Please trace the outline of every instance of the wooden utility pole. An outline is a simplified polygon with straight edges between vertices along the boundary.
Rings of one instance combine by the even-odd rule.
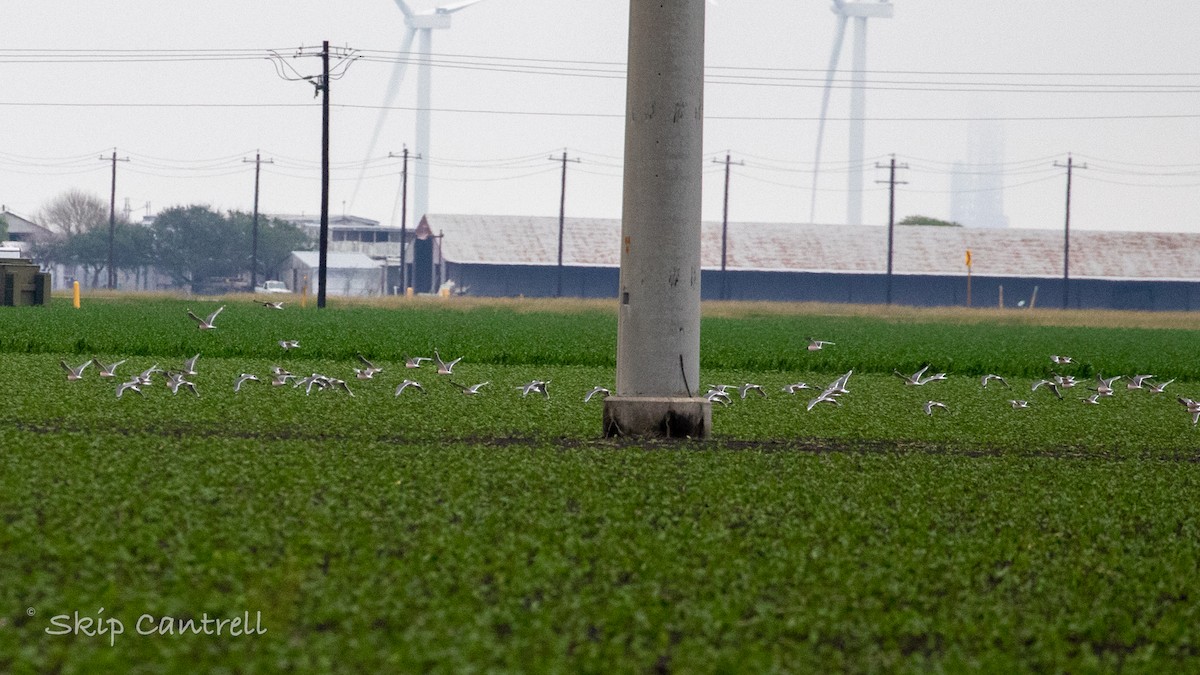
[[[253,204],[252,227],[251,275],[251,293],[257,286],[257,266],[259,211],[260,177],[261,165],[263,161],[259,152],[256,152],[255,160],[243,159],[243,163],[253,161],[255,165],[254,198]],[[273,160],[268,159],[265,163],[273,163]]]
[[[728,150],[724,160],[713,158],[714,163],[721,163],[725,164],[724,175],[724,190],[721,247],[721,300],[728,300],[728,287],[726,270],[727,264],[727,237],[730,173],[731,157]],[[736,165],[744,165],[744,161],[737,161]]]
[[[1069,152],[1066,164],[1055,162],[1054,167],[1067,168],[1066,177],[1066,195],[1063,260],[1063,291],[1062,308],[1066,310],[1069,306],[1069,242],[1072,174],[1074,168],[1087,168],[1086,164],[1075,165]]]
[[[330,120],[329,95],[330,90],[329,45],[327,39],[322,46],[322,76],[317,87],[322,96],[322,159],[320,221],[320,234],[317,308],[324,308],[326,303],[326,292],[328,248],[329,169],[329,124]]]
[[[409,151],[405,145],[400,156],[389,152],[389,158],[402,157],[401,208],[400,226],[401,230],[400,264],[401,270],[401,293],[407,293],[406,239],[407,205],[408,161],[411,157],[415,159],[420,159],[421,155],[410,155]]]
[[[556,297],[562,297],[563,277],[563,257],[564,243],[565,209],[566,170],[568,161],[579,163],[581,160],[577,158],[569,160],[565,149],[561,156],[562,168],[561,175],[560,210],[558,227],[557,258],[557,278]],[[557,158],[551,157],[549,159],[554,160]]]
[[[892,304],[892,287],[894,239],[895,203],[895,185],[907,183],[903,181],[897,181],[895,174],[897,168],[908,169],[906,164],[897,165],[894,153],[891,157],[890,164],[886,167],[876,163],[876,168],[889,168],[889,179],[885,181],[875,181],[879,183],[887,182],[889,186],[889,204],[888,237],[886,269],[886,288],[885,292],[886,304]]]
[[[115,253],[114,249],[115,231],[115,201],[116,167],[118,161],[129,161],[129,157],[118,159],[115,147],[111,156],[112,169],[111,173],[110,214],[107,259],[107,288],[111,290],[116,288],[117,277],[115,269]],[[110,159],[100,156],[101,161]]]

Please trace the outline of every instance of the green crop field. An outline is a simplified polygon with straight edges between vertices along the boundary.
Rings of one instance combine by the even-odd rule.
[[[1179,397],[1200,398],[1200,361],[1194,353],[1198,316],[730,304],[706,307],[702,330],[701,385],[758,383],[766,393],[714,406],[712,439],[672,442],[601,439],[601,401],[583,394],[613,384],[616,320],[611,303],[419,300],[269,310],[245,298],[114,297],[87,298],[78,311],[61,297],[45,308],[0,308],[0,672],[577,672],[1079,671],[1183,672],[1200,670],[1200,433]],[[116,387],[146,369],[176,370],[197,353],[195,390],[171,394],[161,373],[139,392]],[[1139,374],[1169,385],[1159,395],[1117,380],[1113,396],[1083,403],[1098,376]],[[276,365],[302,378],[318,373],[347,383],[323,389],[270,384]],[[405,356],[430,356],[436,348],[446,359],[463,357],[450,377],[404,366]],[[846,371],[853,371],[839,405],[807,403]],[[126,360],[109,379],[91,365],[73,382],[59,363],[78,364]],[[909,374],[927,364],[948,379],[909,387],[892,371]],[[1031,383],[1056,374],[1078,379],[1061,397]],[[224,305],[213,330],[200,331],[185,311],[203,316]],[[549,380],[549,398],[519,391],[532,379]],[[355,378],[361,355],[383,370],[368,380]],[[781,387],[803,381],[817,388],[789,395]],[[806,350],[809,336],[834,342],[820,351]],[[479,395],[466,396],[455,386],[483,383]],[[425,388],[394,393],[407,377]],[[1053,365],[1051,354],[1072,355],[1074,363]],[[260,378],[233,390],[243,372]],[[1007,379],[981,387],[988,372]],[[922,412],[929,399],[947,407]]]

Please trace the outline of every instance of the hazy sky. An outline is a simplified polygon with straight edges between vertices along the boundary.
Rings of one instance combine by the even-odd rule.
[[[134,217],[185,203],[248,211],[253,203],[253,153],[275,161],[263,167],[260,209],[268,213],[319,212],[320,102],[309,83],[283,79],[267,55],[274,49],[300,74],[319,73],[319,57],[292,58],[298,47],[318,48],[323,39],[360,55],[332,86],[332,214],[346,211],[392,224],[398,197],[400,162],[385,156],[413,144],[416,67],[410,66],[378,147],[368,156],[369,139],[405,32],[403,18],[392,0],[210,0],[192,3],[132,0],[7,0],[0,5],[5,40],[0,52],[0,203],[29,216],[66,189],[80,188],[108,199],[111,165],[99,156],[129,157],[117,167],[117,207],[130,200]],[[1200,2],[895,0],[894,18],[871,20],[868,44],[865,223],[887,223],[886,171],[873,169],[893,154],[910,168],[898,174],[897,215],[950,216],[950,167],[967,159],[968,135],[988,126],[972,119],[1000,119],[1003,165],[972,166],[970,170],[1003,173],[1005,211],[1012,227],[1062,228],[1064,211],[1066,153],[1089,167],[1075,172],[1072,228],[1175,231],[1197,229],[1200,177],[1200,54],[1195,44]],[[619,217],[628,3],[623,0],[486,0],[453,16],[453,28],[434,33],[431,212],[558,215],[560,165],[549,158],[565,151],[583,161],[568,167],[566,206],[568,216]],[[732,221],[808,221],[817,117],[836,21],[827,0],[720,0],[707,9],[704,218],[721,218],[722,166],[712,159],[734,156],[729,213]],[[845,217],[849,33],[831,103],[816,221],[839,224]],[[434,6],[427,0],[410,0],[417,10]]]

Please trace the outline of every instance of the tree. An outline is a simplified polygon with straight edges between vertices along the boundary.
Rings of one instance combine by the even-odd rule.
[[[69,237],[108,225],[110,216],[110,205],[101,198],[78,189],[71,189],[48,202],[39,213],[38,220],[52,229]]]
[[[193,292],[198,292],[207,279],[215,277],[236,277],[247,267],[242,258],[245,251],[248,259],[248,247],[238,228],[228,219],[206,206],[192,205],[185,207],[175,207],[165,210],[157,215],[152,226],[154,237],[154,261],[159,271],[169,276],[176,285],[190,287]]]
[[[948,227],[963,227],[959,222],[947,221],[921,215],[912,215],[906,217],[897,224],[900,225],[938,226]]]
[[[95,287],[100,285],[99,275],[107,268],[109,245],[109,230],[105,227],[92,229],[69,236],[61,236],[42,243],[35,251],[36,257],[42,260],[82,266],[86,275],[91,277],[89,285]],[[114,266],[119,270],[138,270],[152,263],[152,233],[145,227],[128,223],[123,219],[118,219],[113,230],[113,254]]]
[[[292,250],[308,250],[313,244],[303,228],[295,224],[276,218],[266,218],[260,214],[258,237],[258,272],[260,278],[278,278],[281,269],[288,259]],[[250,268],[253,215],[244,212],[229,212],[229,216],[245,234],[247,244],[245,250],[246,271]]]

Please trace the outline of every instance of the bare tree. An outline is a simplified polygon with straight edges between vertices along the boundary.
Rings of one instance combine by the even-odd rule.
[[[41,210],[38,217],[42,224],[49,227],[62,234],[69,236],[82,234],[98,227],[108,226],[110,205],[101,198],[78,189],[71,189],[52,199]]]

